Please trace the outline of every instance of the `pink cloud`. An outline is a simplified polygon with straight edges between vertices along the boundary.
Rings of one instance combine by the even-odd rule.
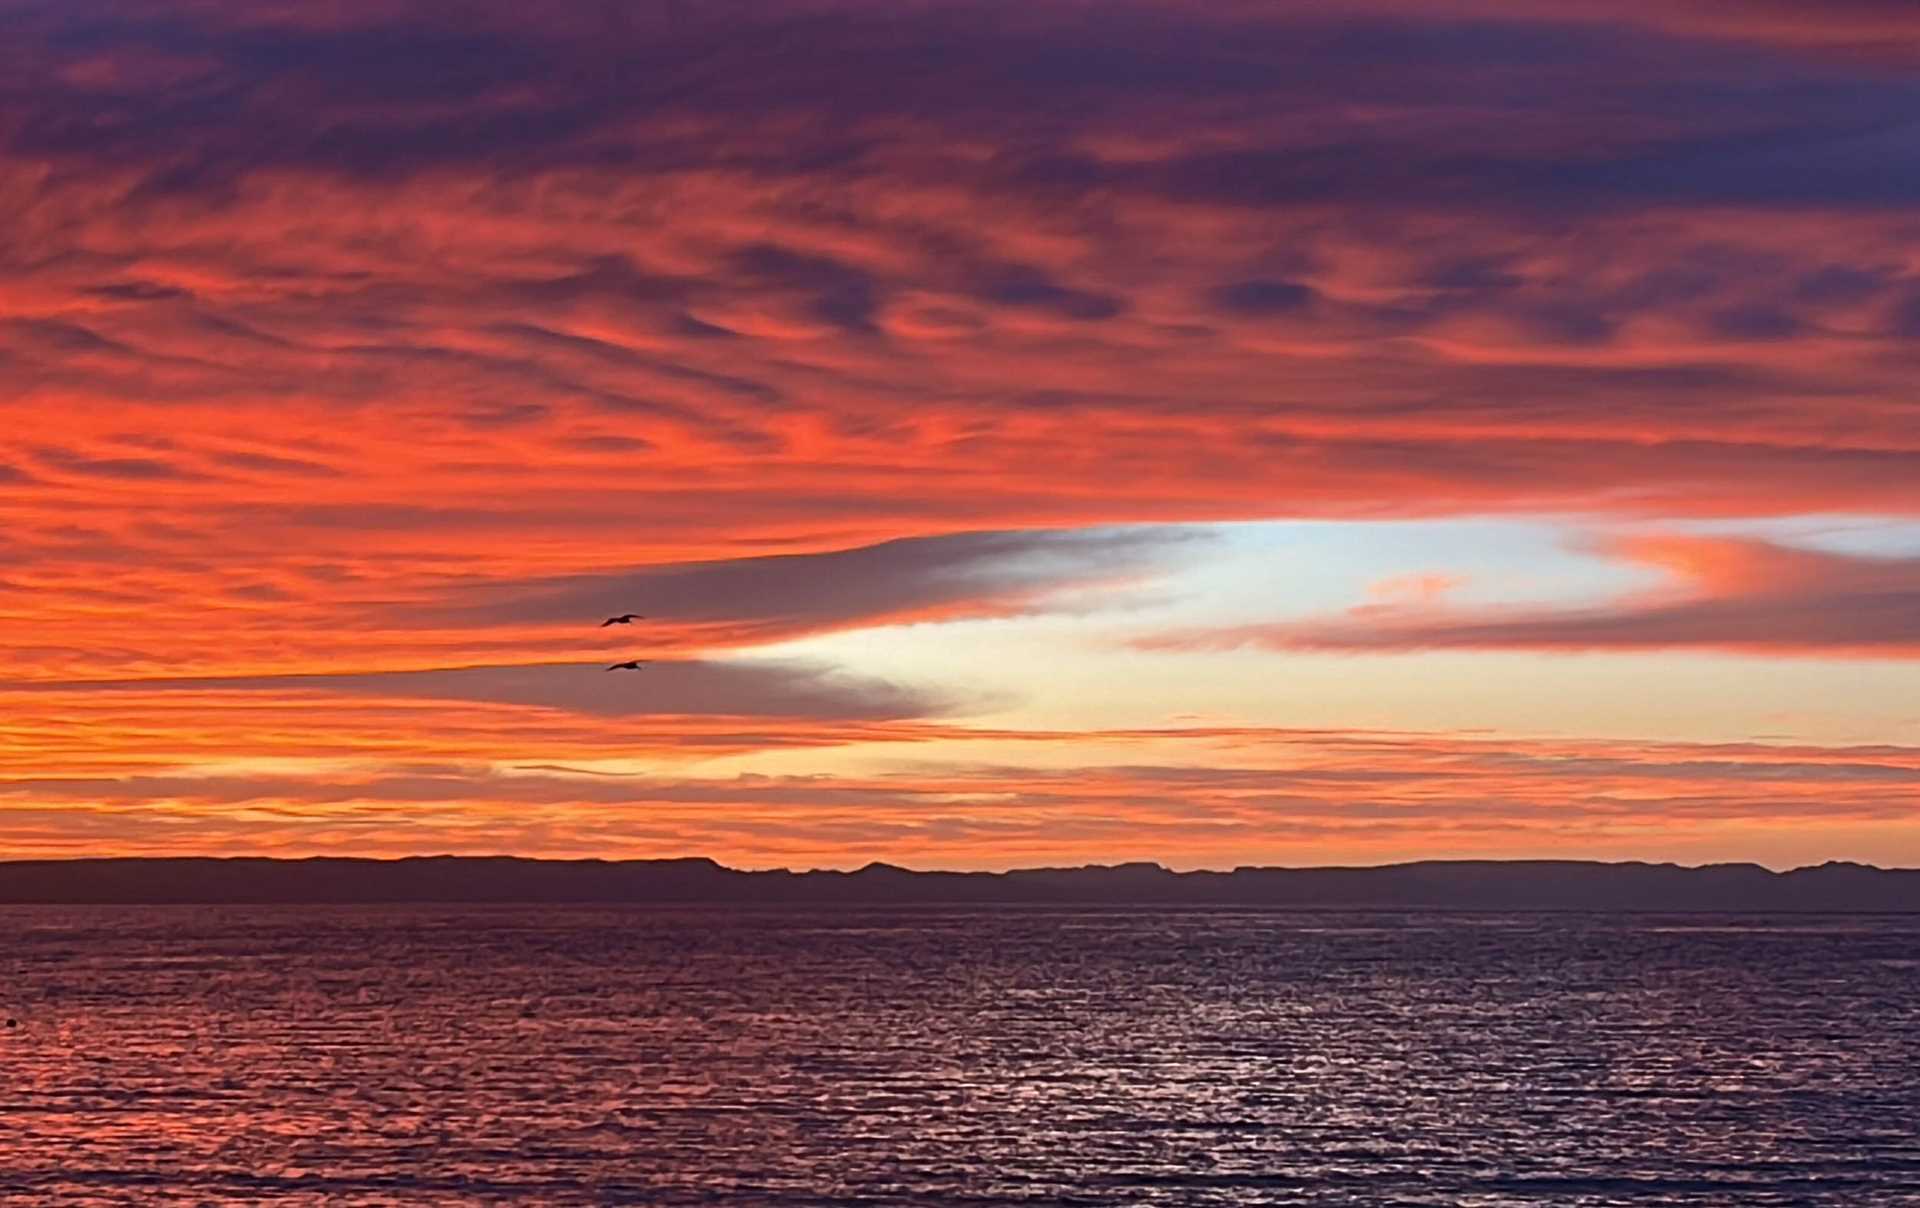
[[[1200,648],[1250,645],[1292,650],[1368,652],[1450,649],[1568,651],[1694,649],[1777,656],[1907,659],[1920,657],[1920,558],[1860,556],[1789,547],[1754,539],[1669,535],[1613,538],[1595,543],[1599,553],[1667,572],[1667,584],[1588,607],[1449,607],[1441,597],[1358,606],[1343,616],[1162,635],[1145,643],[1160,648]]]

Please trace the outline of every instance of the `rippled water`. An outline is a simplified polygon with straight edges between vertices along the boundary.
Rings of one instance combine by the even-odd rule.
[[[948,911],[877,914],[564,909],[15,909],[0,910],[0,1009],[20,1022],[0,1036],[0,1198],[9,1204],[298,1203],[1242,1205],[1920,1204],[1920,918],[1814,919]]]

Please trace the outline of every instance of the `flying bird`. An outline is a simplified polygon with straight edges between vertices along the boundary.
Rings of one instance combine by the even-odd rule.
[[[600,628],[618,624],[631,624],[634,620],[647,619],[641,614],[633,614],[629,613],[610,617],[601,623]]]
[[[645,664],[639,660],[631,660],[614,664],[606,668],[607,671],[622,670],[642,670]]]

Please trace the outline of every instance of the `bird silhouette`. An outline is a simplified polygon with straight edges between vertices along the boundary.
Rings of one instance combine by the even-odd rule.
[[[643,669],[644,663],[639,660],[632,660],[614,664],[606,668],[607,671],[622,670],[638,670]]]
[[[610,617],[601,623],[600,628],[618,624],[631,624],[634,620],[647,619],[641,614],[628,613]]]

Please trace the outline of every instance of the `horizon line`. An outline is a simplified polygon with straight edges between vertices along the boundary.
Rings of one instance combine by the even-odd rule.
[[[796,876],[823,874],[851,876],[873,871],[890,871],[919,876],[1005,876],[1023,873],[1078,871],[1154,870],[1170,876],[1229,876],[1242,872],[1359,872],[1431,867],[1487,866],[1506,867],[1569,865],[1618,868],[1661,868],[1692,872],[1722,869],[1751,869],[1776,877],[1828,868],[1846,868],[1885,873],[1920,873],[1920,867],[1883,865],[1839,858],[1781,868],[1756,861],[1727,860],[1688,864],[1672,860],[1575,857],[1452,857],[1389,861],[1372,864],[1241,864],[1228,868],[1199,867],[1175,868],[1154,860],[1014,865],[998,868],[913,867],[874,857],[856,866],[735,866],[711,856],[562,856],[485,853],[424,852],[401,855],[362,855],[318,853],[297,856],[251,853],[227,854],[182,853],[67,856],[0,856],[0,870],[21,865],[73,865],[107,863],[254,862],[297,864],[333,861],[388,865],[430,861],[513,862],[556,865],[589,864],[608,866],[635,865],[704,864],[725,872],[747,875],[784,873]]]

